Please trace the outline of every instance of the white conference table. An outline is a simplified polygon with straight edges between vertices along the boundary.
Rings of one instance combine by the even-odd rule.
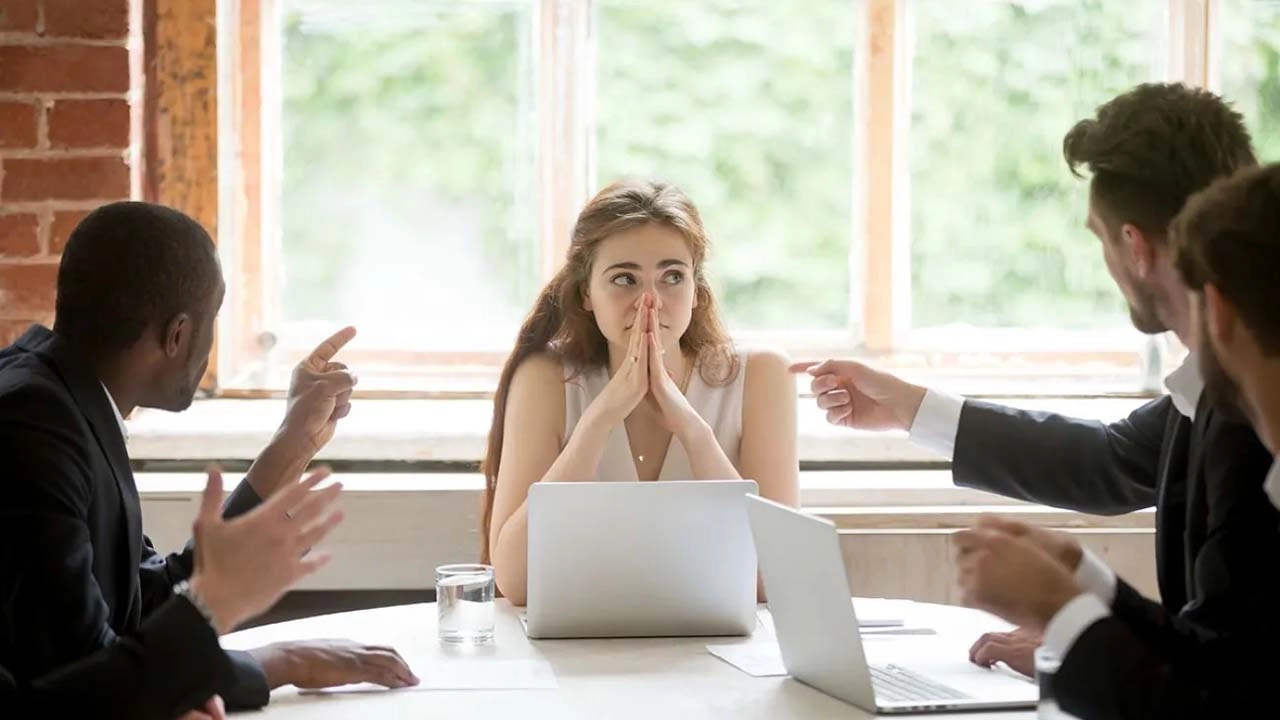
[[[409,605],[320,616],[249,629],[223,637],[227,649],[247,649],[278,641],[341,637],[365,643],[392,645],[404,656],[428,656],[439,662],[453,655],[508,660],[542,658],[551,665],[558,685],[556,689],[496,690],[406,690],[329,694],[300,692],[292,687],[276,689],[264,714],[272,718],[517,718],[521,720],[580,718],[731,718],[773,720],[788,718],[865,718],[869,714],[786,677],[752,677],[706,651],[706,644],[749,643],[752,638],[692,638],[529,641],[524,633],[516,609],[498,599],[495,641],[491,646],[464,650],[442,646],[437,637],[435,603]],[[864,643],[873,661],[885,650],[890,660],[906,656],[936,658],[951,655],[964,659],[971,644],[982,631],[1007,630],[1010,626],[985,613],[949,606],[914,603],[905,618],[907,624],[935,628],[935,635],[869,637]],[[923,717],[971,720],[1019,720],[1036,717],[1034,711],[931,714]]]

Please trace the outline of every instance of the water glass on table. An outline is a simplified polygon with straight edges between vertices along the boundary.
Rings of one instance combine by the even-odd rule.
[[[495,589],[494,572],[492,566],[477,564],[455,564],[436,567],[436,592],[438,611],[438,632],[441,642],[456,645],[478,645],[491,643],[494,637],[495,617]]]

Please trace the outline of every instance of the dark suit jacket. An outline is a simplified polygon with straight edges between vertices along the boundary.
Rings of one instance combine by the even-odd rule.
[[[6,718],[87,717],[126,720],[174,720],[189,710],[203,705],[216,691],[217,687],[233,681],[231,666],[212,628],[191,604],[181,598],[173,598],[143,622],[137,632],[84,659],[30,683],[19,683],[0,666],[0,715]]]
[[[1265,717],[1274,707],[1274,663],[1269,661],[1279,636],[1274,620],[1249,632],[1217,633],[1163,612],[1161,606],[1146,599],[1121,581],[1111,615],[1090,625],[1079,637],[1054,678],[1054,691],[1060,707],[1071,715],[1092,720],[1126,720],[1142,718],[1195,719],[1218,717]]]
[[[1138,408],[1127,418],[1108,425],[1045,413],[1027,412],[974,401],[964,403],[952,471],[957,484],[1053,506],[1097,514],[1119,514],[1155,505],[1157,574],[1162,603],[1170,613],[1181,613],[1210,628],[1222,629],[1237,621],[1247,626],[1254,619],[1237,616],[1233,606],[1259,592],[1276,592],[1276,580],[1259,571],[1258,560],[1280,558],[1280,514],[1272,507],[1261,488],[1272,459],[1247,423],[1229,418],[1204,400],[1199,405],[1194,423],[1182,416],[1166,396]],[[1271,608],[1280,607],[1280,595],[1270,595]],[[1244,544],[1234,538],[1248,538],[1257,545]]]
[[[1083,717],[1164,717],[1158,709],[1186,705],[1186,697],[1223,683],[1245,663],[1222,648],[1267,645],[1280,636],[1280,516],[1262,489],[1272,459],[1248,425],[1201,400],[1194,423],[1181,416],[1166,397],[1139,408],[1126,419],[1108,426],[1039,413],[1025,413],[980,403],[965,403],[954,464],[956,483],[1062,507],[1097,513],[1121,513],[1141,507],[1153,497],[1156,505],[1157,565],[1162,603],[1150,602],[1121,582],[1111,617],[1092,626],[1078,639],[1055,678],[1055,690],[1064,709]],[[1198,677],[1187,669],[1193,666],[1213,672]],[[1182,669],[1174,683],[1170,674],[1175,661]],[[1219,658],[1216,663],[1201,665],[1204,657]]]
[[[134,633],[145,619],[171,597],[173,584],[189,576],[193,568],[192,547],[168,556],[159,556],[142,532],[139,499],[123,438],[104,388],[85,361],[49,330],[36,325],[0,354],[0,663],[20,682],[30,681],[113,645],[119,635]],[[267,703],[268,691],[261,667],[245,653],[230,653],[236,681],[217,690],[231,708],[259,707]],[[260,502],[250,487],[244,482],[229,499],[225,511],[230,516],[246,510]]]

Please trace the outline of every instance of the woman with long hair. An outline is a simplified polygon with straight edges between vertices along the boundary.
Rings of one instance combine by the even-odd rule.
[[[483,557],[494,566],[498,588],[513,604],[525,605],[527,582],[527,493],[534,482],[694,480],[747,478],[756,481],[762,496],[793,506],[798,502],[795,386],[781,353],[737,350],[726,334],[704,270],[710,242],[695,206],[681,190],[660,181],[627,180],[610,184],[586,205],[575,224],[566,263],[541,293],[519,332],[516,345],[501,374],[483,469],[486,479],[483,520]]]

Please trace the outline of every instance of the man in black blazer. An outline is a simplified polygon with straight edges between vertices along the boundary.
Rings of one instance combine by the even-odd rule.
[[[1120,514],[1156,505],[1158,587],[1166,611],[1223,632],[1248,625],[1264,607],[1280,607],[1280,579],[1252,572],[1255,554],[1280,554],[1280,543],[1270,534],[1280,515],[1257,501],[1270,458],[1250,428],[1199,399],[1201,384],[1194,356],[1165,380],[1171,394],[1143,405],[1124,419],[1108,424],[957,398],[917,386],[849,360],[795,366],[814,375],[811,385],[830,422],[855,428],[908,430],[915,441],[952,459],[955,483],[1025,500],[1097,514]],[[1134,326],[1146,333],[1174,332],[1186,345],[1192,341],[1187,293],[1174,268],[1165,228],[1190,195],[1216,179],[1257,163],[1241,116],[1212,93],[1175,84],[1146,84],[1114,98],[1066,133],[1063,155],[1074,173],[1082,165],[1091,172],[1088,227],[1099,239],[1106,266],[1127,301]],[[986,666],[1001,660],[1029,675],[1038,635],[1020,631],[982,636],[972,650],[972,659]],[[1081,565],[1082,581],[1116,587],[1105,566],[1089,554]]]
[[[70,235],[59,268],[54,329],[34,326],[0,355],[0,525],[24,539],[20,547],[6,547],[0,566],[0,663],[22,683],[110,646],[157,610],[192,572],[192,547],[166,557],[157,553],[142,532],[139,498],[128,459],[124,418],[137,406],[179,411],[187,408],[207,367],[216,316],[225,291],[213,242],[196,222],[176,210],[144,203],[126,202],[106,205],[89,214]],[[227,501],[226,514],[235,516],[297,480],[312,457],[331,438],[338,420],[347,413],[354,377],[332,357],[355,332],[350,327],[324,343],[295,369],[284,423]],[[399,688],[416,680],[395,652],[343,642],[309,642],[278,645],[230,655],[236,682],[219,690],[229,706],[241,708],[264,706],[270,689],[285,684],[319,687],[369,681]]]
[[[271,606],[295,582],[324,565],[328,557],[320,552],[307,553],[343,519],[341,513],[329,510],[342,488],[339,483],[311,492],[329,473],[322,471],[286,488],[249,513],[230,521],[221,518],[222,484],[219,472],[212,470],[193,529],[198,545],[194,571],[186,591],[168,600],[132,634],[82,660],[29,683],[20,683],[0,666],[0,716],[14,719],[65,716],[142,720],[167,720],[223,717],[222,701],[214,693],[234,681],[232,665],[218,643],[218,635]]]
[[[1223,634],[1166,614],[1122,583],[1113,604],[1101,603],[1096,590],[1076,581],[1076,568],[1084,554],[1072,536],[985,517],[976,529],[956,534],[957,563],[964,602],[1028,626],[1044,628],[1045,645],[1062,659],[1051,686],[1060,708],[1085,719],[1251,717],[1274,708],[1274,663],[1268,661],[1280,639],[1280,618],[1273,604],[1234,632]],[[1191,198],[1171,229],[1178,272],[1191,292],[1196,342],[1208,397],[1228,412],[1248,419],[1271,454],[1280,446],[1280,304],[1280,165],[1245,170]],[[1273,462],[1254,501],[1268,508],[1280,505],[1280,462]],[[1264,545],[1250,564],[1255,575],[1280,576],[1280,559]],[[1280,535],[1280,526],[1272,525],[1272,535]]]

